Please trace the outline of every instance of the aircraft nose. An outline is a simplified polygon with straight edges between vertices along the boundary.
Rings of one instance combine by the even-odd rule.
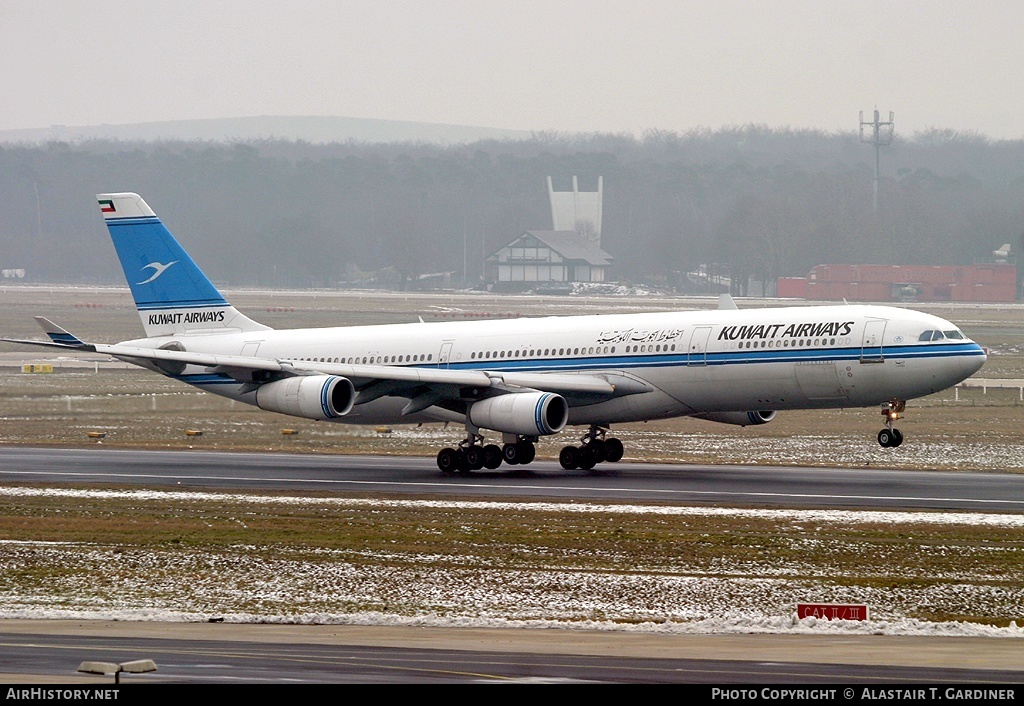
[[[969,377],[979,371],[987,361],[988,351],[984,348],[978,345],[978,354],[960,359],[965,377]]]

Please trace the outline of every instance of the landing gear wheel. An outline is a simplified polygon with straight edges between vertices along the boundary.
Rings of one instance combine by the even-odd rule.
[[[479,470],[483,468],[485,459],[483,450],[480,446],[474,445],[466,448],[464,452],[465,459],[468,470]]]
[[[605,440],[606,456],[606,460],[609,462],[618,462],[623,457],[624,451],[624,447],[622,443],[619,439],[613,437]]]
[[[903,441],[903,433],[896,429],[891,430],[892,438],[890,445],[893,448],[897,447],[901,445]]]
[[[900,442],[896,441],[897,430],[883,429],[878,434],[878,443],[883,447],[887,448],[896,446],[902,442],[902,436],[900,433]]]
[[[491,470],[497,469],[501,465],[503,458],[501,448],[495,444],[489,444],[483,448],[484,460],[484,467]]]
[[[586,470],[589,470],[595,467],[599,461],[599,457],[600,453],[597,448],[590,444],[588,444],[580,448],[579,468]]]
[[[505,462],[509,465],[515,465],[520,464],[521,450],[518,444],[514,443],[506,443],[502,448],[502,455]]]
[[[459,463],[459,454],[455,449],[449,448],[445,448],[438,452],[436,460],[439,469],[444,473],[449,474],[453,473],[457,470]]]
[[[563,448],[559,455],[559,462],[562,468],[566,470],[573,470],[579,467],[580,452],[578,448],[570,445]]]
[[[519,449],[519,464],[524,465],[531,463],[535,459],[536,453],[536,449],[534,444],[528,441],[521,441],[516,444]]]

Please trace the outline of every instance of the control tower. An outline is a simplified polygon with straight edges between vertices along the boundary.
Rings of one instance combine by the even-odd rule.
[[[552,213],[552,231],[574,231],[587,241],[599,246],[601,241],[603,189],[603,177],[598,177],[597,192],[579,192],[577,177],[572,177],[572,191],[555,191],[550,175],[547,181]]]

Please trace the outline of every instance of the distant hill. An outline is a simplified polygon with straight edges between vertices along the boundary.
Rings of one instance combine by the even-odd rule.
[[[97,139],[127,141],[189,141],[244,142],[268,139],[301,140],[313,143],[347,142],[351,141],[369,143],[405,142],[452,144],[466,143],[486,139],[520,139],[530,137],[530,132],[482,127],[342,117],[292,116],[255,116],[241,118],[184,120],[116,125],[72,126],[54,125],[47,128],[0,130],[0,143],[42,143],[54,141],[75,142]]]

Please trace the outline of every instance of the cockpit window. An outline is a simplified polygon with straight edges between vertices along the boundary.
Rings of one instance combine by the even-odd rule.
[[[946,339],[963,340],[967,338],[958,330],[941,331],[939,330],[926,330],[919,337],[919,341],[936,341]]]

